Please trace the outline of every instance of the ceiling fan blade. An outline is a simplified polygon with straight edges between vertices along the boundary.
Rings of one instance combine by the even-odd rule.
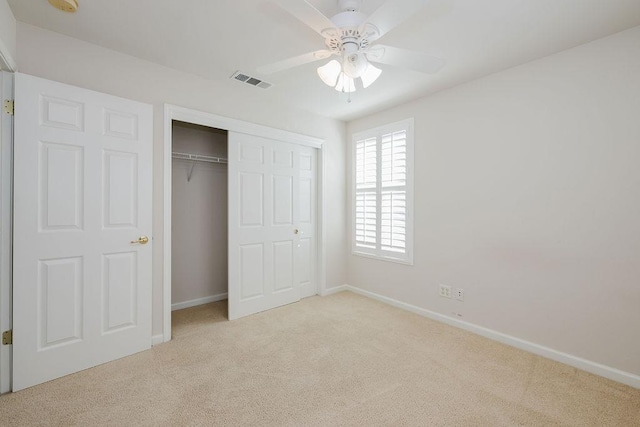
[[[327,58],[331,56],[331,52],[327,50],[320,50],[311,52],[286,59],[273,63],[258,67],[257,69],[258,73],[265,75],[272,74],[319,60]]]
[[[335,30],[335,25],[323,14],[311,4],[305,0],[277,0],[277,2],[282,8],[305,24],[324,37],[323,30]]]
[[[409,18],[428,4],[431,0],[387,0],[369,16],[361,28],[363,28],[367,23],[372,24],[378,29],[379,33],[377,38],[381,37],[388,32]]]
[[[384,45],[377,44],[369,49],[366,53],[367,59],[372,62],[376,62],[399,67],[406,68],[428,74],[435,74],[444,66],[445,62],[443,59],[420,52],[412,51]]]

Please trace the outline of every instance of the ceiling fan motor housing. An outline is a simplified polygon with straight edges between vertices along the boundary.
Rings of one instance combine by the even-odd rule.
[[[338,3],[340,10],[345,11],[355,11],[359,10],[362,2],[362,0],[338,0]]]
[[[335,25],[336,29],[327,30],[325,34],[325,43],[329,50],[336,54],[344,54],[354,53],[366,49],[369,44],[368,36],[377,34],[377,30],[374,26],[368,23],[363,26],[367,18],[366,14],[353,10],[348,10],[337,14],[331,18],[331,22]]]
[[[367,17],[366,15],[360,12],[356,11],[345,11],[339,13],[335,15],[330,19],[333,24],[339,29],[346,28],[359,28],[365,21]]]

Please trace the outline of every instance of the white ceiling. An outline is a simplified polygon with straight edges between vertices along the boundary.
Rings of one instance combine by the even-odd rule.
[[[353,93],[351,104],[344,96],[321,82],[314,70],[326,60],[268,76],[258,75],[256,67],[325,47],[319,35],[277,6],[277,0],[79,0],[80,6],[77,14],[68,14],[52,8],[46,0],[8,0],[18,20],[180,70],[215,80],[227,80],[229,85],[247,86],[227,78],[237,69],[275,84],[268,90],[253,88],[265,97],[274,97],[293,106],[330,117],[349,120],[502,70],[528,62],[640,24],[640,0],[431,0],[425,8],[381,39],[384,44],[430,53],[446,60],[445,69],[432,76],[382,65],[384,73],[370,88]],[[338,12],[337,0],[308,0],[329,17]],[[364,0],[362,11],[370,15],[384,0]]]

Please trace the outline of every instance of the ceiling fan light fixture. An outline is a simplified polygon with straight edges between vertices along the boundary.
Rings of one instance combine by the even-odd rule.
[[[369,64],[366,58],[363,54],[359,53],[352,53],[344,56],[343,65],[343,70],[346,75],[354,79],[360,77],[366,70]]]
[[[78,1],[76,0],[49,0],[49,3],[56,8],[65,12],[71,13],[75,13],[78,9]]]
[[[382,73],[382,70],[376,67],[369,63],[363,74],[362,73],[361,77],[362,82],[365,89],[375,82]]]
[[[334,87],[338,81],[338,79],[342,71],[340,63],[336,60],[332,60],[323,66],[317,68],[317,72],[322,81],[329,86]]]
[[[350,77],[343,72],[341,72],[338,79],[335,89],[340,92],[347,93],[355,92],[356,91],[354,79]]]

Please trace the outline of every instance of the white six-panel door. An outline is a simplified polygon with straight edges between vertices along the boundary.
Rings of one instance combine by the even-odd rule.
[[[234,319],[297,301],[303,296],[316,294],[315,271],[316,248],[315,235],[316,193],[316,164],[315,149],[237,132],[229,132],[229,158],[228,162],[229,188],[229,319]]]
[[[15,81],[14,218],[13,391],[18,390],[149,348],[151,342],[152,110],[152,106],[17,73]],[[144,245],[144,235],[150,240]]]

